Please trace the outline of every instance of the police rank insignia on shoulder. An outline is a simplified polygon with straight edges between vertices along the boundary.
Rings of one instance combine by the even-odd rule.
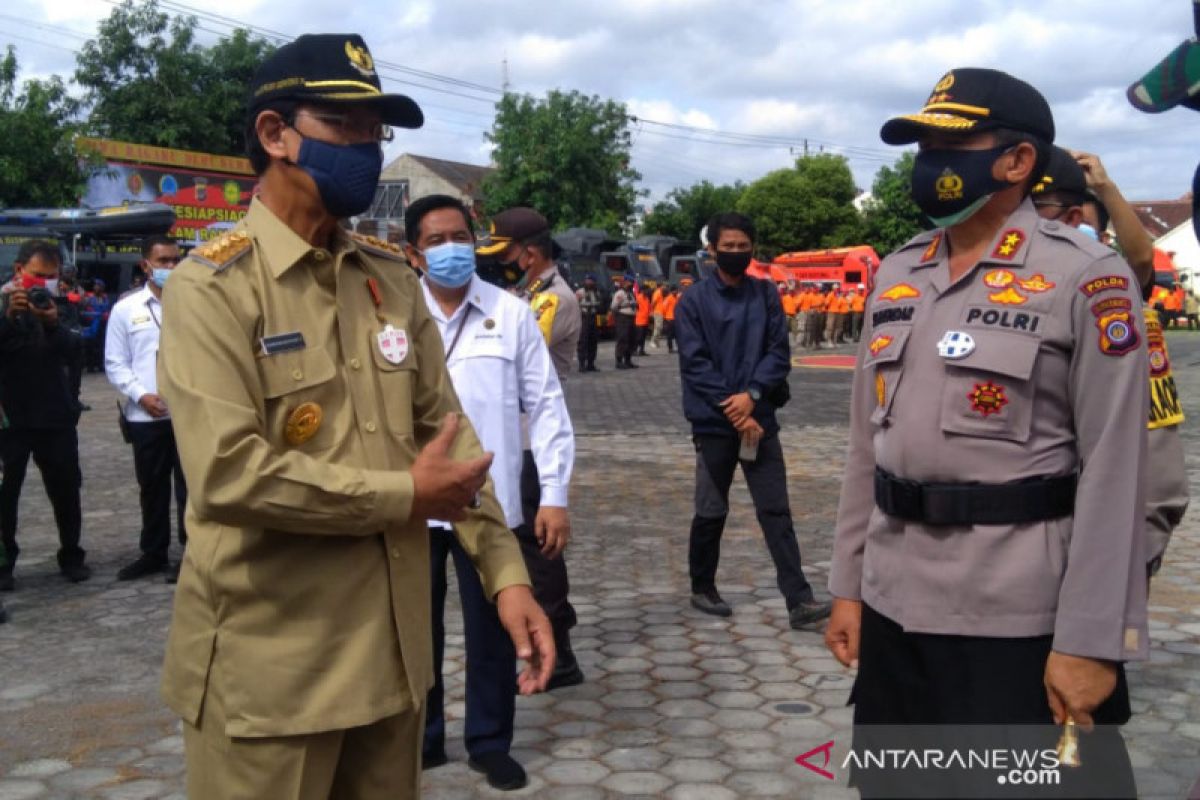
[[[921,259],[921,263],[925,263],[931,261],[936,257],[942,241],[943,234],[940,230],[934,236],[923,253]]]
[[[235,230],[227,233],[190,251],[188,256],[219,272],[225,270],[240,257],[251,249],[252,243],[249,234],[242,230]]]
[[[377,237],[351,232],[349,236],[360,248],[371,253],[391,258],[404,260],[403,251],[400,246]]]
[[[1013,260],[1018,254],[1027,237],[1023,230],[1015,228],[1007,230],[1003,233],[997,245],[990,256],[993,258],[1007,260]]]
[[[1136,330],[1132,314],[1132,303],[1126,298],[1111,298],[1095,303],[1091,308],[1100,334],[1099,347],[1102,353],[1111,356],[1122,356],[1137,349],[1140,343],[1140,338]]]

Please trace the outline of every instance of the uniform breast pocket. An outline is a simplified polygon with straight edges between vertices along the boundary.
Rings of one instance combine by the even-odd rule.
[[[877,426],[885,426],[896,394],[899,388],[903,373],[903,363],[902,358],[912,327],[889,325],[875,331],[868,344],[864,368],[873,373],[872,378],[876,404],[871,416],[871,422]]]
[[[941,427],[947,433],[976,437],[1026,442],[1030,436],[1035,389],[1032,377],[1040,346],[1040,340],[1029,336],[989,332],[975,334],[976,347],[968,356],[959,359],[946,361],[947,381],[942,400]]]
[[[267,434],[270,441],[312,452],[324,450],[334,444],[332,426],[326,416],[333,413],[337,401],[335,384],[336,370],[333,360],[325,349],[318,347],[261,357],[257,363],[265,397]]]
[[[380,389],[388,428],[395,436],[408,437],[413,436],[413,414],[412,410],[418,364],[416,353],[408,346],[397,364],[385,357],[381,348],[373,335],[370,345]]]

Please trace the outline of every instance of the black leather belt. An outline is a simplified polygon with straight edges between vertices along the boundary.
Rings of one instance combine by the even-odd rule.
[[[950,483],[923,483],[899,478],[877,467],[875,477],[875,500],[878,507],[886,514],[908,521],[933,525],[1018,524],[1061,518],[1073,514],[1077,477],[1073,474],[1053,477],[1039,477],[1006,484]]]

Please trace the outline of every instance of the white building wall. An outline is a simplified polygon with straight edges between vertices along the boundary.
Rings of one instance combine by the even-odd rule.
[[[1155,247],[1167,252],[1174,253],[1174,262],[1181,275],[1190,275],[1189,283],[1195,287],[1200,277],[1200,244],[1195,235],[1191,220],[1188,220],[1155,241]]]

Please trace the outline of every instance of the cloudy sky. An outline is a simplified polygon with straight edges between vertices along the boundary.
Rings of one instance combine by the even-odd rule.
[[[652,198],[705,178],[715,182],[749,181],[788,164],[805,147],[847,154],[860,187],[868,189],[875,171],[901,153],[879,142],[878,127],[891,115],[917,110],[940,75],[954,66],[986,66],[1007,70],[1043,90],[1055,111],[1061,145],[1098,152],[1130,199],[1168,199],[1186,193],[1199,155],[1200,115],[1182,109],[1151,117],[1132,110],[1124,98],[1125,88],[1192,32],[1191,4],[1184,0],[1037,0],[760,0],[751,3],[708,0],[527,0],[420,0],[331,4],[324,0],[216,0],[162,1],[166,9],[196,12],[209,42],[239,23],[290,37],[307,32],[361,31],[377,59],[386,90],[407,92],[425,108],[425,128],[399,136],[388,156],[409,152],[476,163],[488,162],[487,130],[506,70],[511,90],[538,95],[557,87],[622,100],[641,121],[634,126],[634,164]],[[0,14],[0,43],[16,45],[25,77],[73,72],[73,51],[95,34],[97,20],[110,13],[114,0],[9,0]]]

